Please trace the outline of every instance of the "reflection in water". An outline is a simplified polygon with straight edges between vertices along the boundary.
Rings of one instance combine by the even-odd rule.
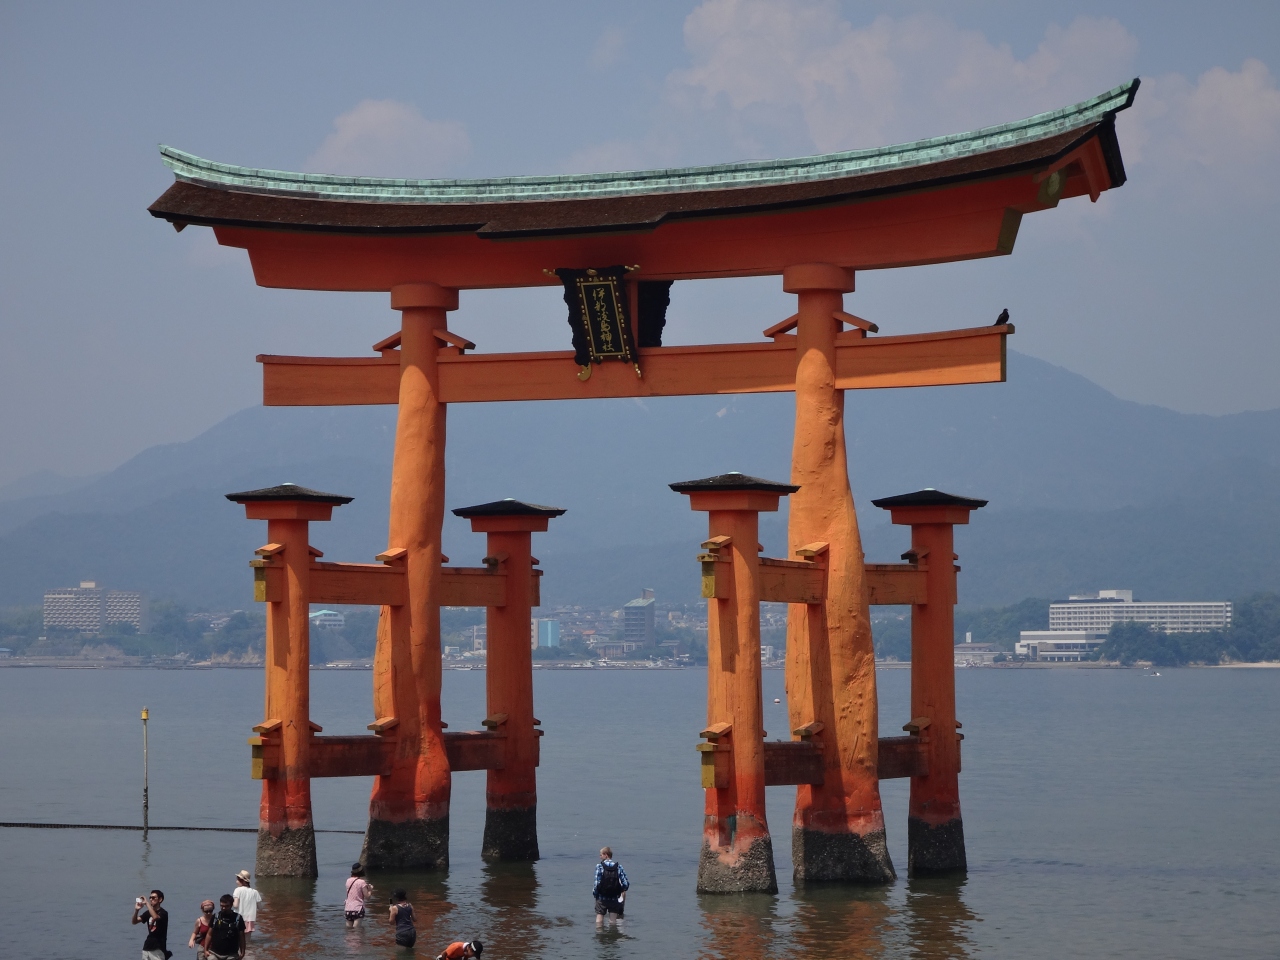
[[[259,931],[252,935],[248,955],[268,956],[282,960],[301,960],[321,953],[321,940],[317,936],[322,932],[317,923],[316,884],[315,879],[305,878],[262,877],[258,882],[258,888],[264,898],[258,914],[263,922],[258,923]]]
[[[905,926],[912,957],[922,960],[939,960],[969,957],[972,944],[968,928],[977,919],[962,900],[962,892],[966,882],[965,878],[940,878],[936,879],[913,879],[908,881],[905,909]]]
[[[796,908],[791,923],[792,954],[818,958],[875,958],[883,956],[886,950],[886,936],[891,928],[889,897],[892,888],[880,886],[852,886],[840,884],[810,884],[797,888],[791,898]]]
[[[702,915],[702,926],[707,934],[697,956],[710,960],[762,960],[770,955],[769,948],[775,939],[775,928],[778,922],[776,896],[768,894],[741,894],[737,895],[700,895],[698,899]]]
[[[484,865],[480,893],[486,916],[484,926],[487,936],[496,944],[501,943],[502,956],[520,960],[531,960],[543,954],[545,945],[543,931],[551,925],[551,920],[537,912],[537,880],[533,863],[494,862]],[[457,940],[479,938],[477,929],[451,931],[451,939]]]

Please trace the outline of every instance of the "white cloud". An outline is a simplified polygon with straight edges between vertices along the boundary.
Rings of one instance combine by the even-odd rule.
[[[669,76],[668,93],[673,106],[722,113],[730,136],[749,149],[761,149],[779,137],[788,138],[802,130],[814,148],[822,152],[872,146],[1008,121],[1084,99],[1129,78],[1138,43],[1115,19],[1080,17],[1066,27],[1050,26],[1036,51],[1019,60],[1007,44],[993,44],[977,31],[964,29],[942,17],[926,14],[897,19],[882,15],[865,27],[854,27],[831,0],[707,0],[686,18],[685,39],[693,64]]]
[[[612,26],[605,29],[595,44],[590,57],[590,65],[596,69],[605,69],[614,65],[621,59],[625,48],[625,33],[620,27]]]
[[[429,178],[444,175],[470,153],[471,145],[465,125],[456,121],[438,121],[425,118],[414,105],[392,100],[364,100],[351,110],[335,118],[333,131],[307,160],[303,169],[309,172],[396,178]]]
[[[1177,73],[1146,80],[1133,109],[1117,118],[1128,163],[1150,165],[1164,177],[1182,177],[1187,186],[1213,188],[1244,184],[1273,196],[1272,178],[1257,175],[1262,167],[1273,167],[1280,159],[1280,90],[1266,65],[1255,59],[1246,59],[1238,72],[1215,66],[1201,75],[1194,83]]]

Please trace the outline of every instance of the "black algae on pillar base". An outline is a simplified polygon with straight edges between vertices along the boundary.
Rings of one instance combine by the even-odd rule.
[[[778,889],[771,840],[767,837],[753,839],[743,850],[732,852],[716,852],[705,840],[702,847],[698,871],[697,893],[738,893],[751,892],[776,893]]]
[[[285,830],[276,838],[267,829],[260,829],[258,835],[255,873],[263,877],[292,877],[315,878],[318,874],[314,827],[306,827]]]
[[[866,884],[887,884],[896,881],[896,874],[887,847],[885,831],[881,830],[865,835],[850,833],[832,833],[793,826],[792,837],[794,880],[797,884],[812,882],[836,882]]]
[[[967,873],[967,863],[962,821],[958,818],[943,824],[933,826],[918,818],[910,817],[908,821],[908,877],[944,876]]]
[[[435,820],[418,820],[398,822],[371,819],[368,824],[361,860],[367,868],[380,869],[443,871],[448,869],[449,818]]]
[[[540,856],[537,836],[536,805],[528,808],[500,810],[487,809],[482,845],[482,858],[487,861],[525,862],[539,860]]]

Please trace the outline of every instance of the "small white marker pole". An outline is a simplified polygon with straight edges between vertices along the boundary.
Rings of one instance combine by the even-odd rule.
[[[143,739],[144,774],[143,793],[142,824],[145,837],[149,825],[148,769],[148,736],[147,725],[150,711],[144,706],[141,712]]]

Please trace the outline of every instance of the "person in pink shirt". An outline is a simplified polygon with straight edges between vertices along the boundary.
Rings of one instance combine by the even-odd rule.
[[[365,905],[373,897],[373,885],[364,879],[364,870],[360,862],[352,864],[351,875],[346,882],[346,897],[344,905],[344,914],[347,927],[354,928],[357,922],[366,916]]]

